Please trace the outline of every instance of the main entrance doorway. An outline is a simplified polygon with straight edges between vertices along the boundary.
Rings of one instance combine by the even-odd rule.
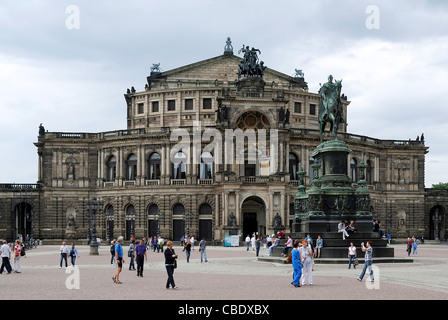
[[[242,204],[241,210],[243,222],[243,240],[247,235],[251,235],[255,232],[262,237],[266,234],[266,207],[263,200],[257,196],[251,196],[246,198]]]

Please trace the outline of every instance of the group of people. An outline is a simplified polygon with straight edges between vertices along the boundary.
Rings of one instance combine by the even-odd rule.
[[[256,251],[256,255],[258,258],[260,251],[262,244],[263,248],[267,250],[268,255],[271,256],[274,249],[275,248],[279,246],[280,242],[280,236],[278,236],[274,234],[270,235],[266,235],[263,239],[254,232],[251,237],[248,234],[245,239],[246,246],[246,250],[249,251],[250,246],[254,252],[255,251]]]
[[[313,240],[309,234],[306,235],[308,236],[304,239],[311,248],[312,252],[312,257],[315,258],[320,258],[321,254],[321,250],[323,247],[323,240],[321,236],[322,235],[318,235],[315,245]],[[287,241],[285,246],[283,248],[281,256],[287,257],[289,255],[288,253],[288,249],[293,248],[293,241],[290,235],[288,235]]]
[[[192,237],[186,236],[182,236],[180,241],[181,245],[183,248],[183,250],[186,254],[187,263],[189,263],[190,258],[192,250],[196,250],[194,248],[195,244],[195,240],[193,236]],[[208,262],[206,252],[206,241],[204,237],[200,242],[199,245],[199,250],[201,259],[201,263],[204,262]]]
[[[293,248],[291,252],[291,261],[293,268],[293,281],[290,283],[295,287],[300,287],[306,284],[307,280],[309,285],[313,285],[312,279],[313,263],[312,258],[317,253],[313,250],[312,241],[306,238],[299,241],[293,241]],[[362,251],[365,253],[365,261],[363,269],[360,275],[356,279],[361,282],[368,270],[370,277],[369,281],[374,282],[374,273],[372,267],[372,260],[373,248],[371,242],[367,240],[367,243],[361,242]],[[356,248],[352,241],[348,250],[349,265],[347,266],[350,270],[352,263],[356,270],[357,258]]]
[[[308,240],[306,238],[299,241],[293,241],[293,248],[291,252],[291,261],[293,268],[293,281],[290,283],[295,287],[300,287],[306,284],[307,280],[309,285],[313,285],[313,280],[312,276],[313,266],[312,258],[314,255],[314,251],[312,245],[312,241]]]
[[[352,220],[351,219],[350,224],[346,225],[344,220],[342,220],[338,225],[338,233],[342,233],[343,239],[344,241],[346,237],[349,237],[349,233],[347,232],[356,233],[357,233],[357,228],[356,228],[354,220]]]
[[[409,256],[411,255],[411,251],[413,256],[417,256],[417,252],[418,246],[420,243],[419,239],[418,239],[413,236],[412,238],[410,237],[407,238],[406,245],[406,250]]]
[[[147,261],[147,251],[151,249],[155,252],[156,248],[158,252],[163,250],[165,239],[154,237],[149,240],[146,237],[139,240],[137,245],[135,239],[131,239],[128,252],[128,256],[130,259],[129,270],[137,270],[137,277],[143,277],[144,266],[144,262]],[[172,241],[166,241],[166,249],[163,251],[165,260],[165,266],[168,276],[166,284],[166,289],[177,289],[174,279],[174,271],[177,267],[177,260],[179,256],[175,252]],[[119,278],[121,272],[125,261],[123,254],[123,243],[124,239],[121,235],[116,241],[112,241],[110,250],[113,255],[111,262],[116,265],[116,271],[112,278],[115,284],[122,284]],[[193,243],[189,237],[184,237],[181,242],[181,245],[186,253],[187,261],[189,263],[192,244]],[[199,244],[199,250],[201,254],[201,264],[203,261],[207,262],[206,247],[206,241],[204,237]],[[134,267],[134,261],[136,262],[137,268]]]
[[[70,257],[70,261],[73,267],[75,266],[75,260],[76,262],[76,258],[80,257],[76,247],[74,243],[73,244],[72,242],[70,247],[67,246],[65,240],[61,245],[59,249],[60,253],[60,263],[59,268],[62,268],[63,264],[64,261],[65,263],[65,267],[69,266],[68,265],[68,257]]]
[[[21,273],[21,258],[26,256],[24,243],[16,239],[14,247],[10,246],[6,240],[3,240],[0,249],[0,255],[2,259],[2,263],[0,269],[0,274],[2,274],[6,268],[7,274],[16,273]],[[13,257],[13,266],[11,266],[11,254]]]

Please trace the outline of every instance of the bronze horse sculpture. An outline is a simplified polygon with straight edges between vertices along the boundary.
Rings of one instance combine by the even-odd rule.
[[[331,74],[328,78],[328,82],[321,86],[319,93],[322,99],[321,99],[318,118],[320,130],[320,138],[322,144],[323,137],[323,133],[325,129],[327,122],[331,123],[330,124],[330,131],[332,139],[335,139],[337,132],[339,124],[344,122],[343,115],[343,110],[340,96],[341,94],[342,80],[337,80],[334,83]]]

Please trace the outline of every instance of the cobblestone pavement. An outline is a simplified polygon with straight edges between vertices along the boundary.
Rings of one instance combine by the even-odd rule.
[[[77,260],[77,268],[59,268],[59,246],[43,246],[27,251],[27,258],[22,258],[22,272],[9,274],[4,273],[0,275],[0,284],[4,299],[58,300],[62,299],[81,300],[89,299],[104,300],[125,300],[136,299],[159,300],[169,299],[188,300],[289,300],[302,299],[304,291],[310,300],[320,299],[357,300],[365,299],[398,300],[405,299],[428,300],[448,300],[448,245],[420,245],[413,263],[392,263],[374,264],[375,283],[366,282],[367,274],[362,283],[356,280],[363,266],[348,270],[347,265],[315,264],[313,274],[313,285],[294,288],[290,283],[292,279],[292,269],[291,265],[262,261],[258,261],[253,251],[246,251],[246,247],[207,247],[208,262],[201,263],[198,248],[192,251],[190,262],[186,263],[186,256],[180,247],[174,247],[180,257],[174,277],[178,290],[165,289],[167,276],[162,253],[149,251],[148,260],[144,265],[144,278],[136,277],[136,271],[130,271],[127,257],[120,278],[123,284],[115,284],[111,278],[116,268],[110,264],[109,247],[100,247],[98,256],[89,255],[90,248],[86,246],[77,246],[80,256]],[[396,257],[407,257],[404,245],[394,245]]]

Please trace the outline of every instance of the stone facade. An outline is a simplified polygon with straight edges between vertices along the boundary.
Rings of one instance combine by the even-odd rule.
[[[128,239],[132,233],[137,237],[156,235],[158,225],[161,235],[175,240],[187,232],[196,237],[220,241],[229,233],[243,234],[255,232],[265,234],[274,232],[274,217],[279,215],[282,226],[288,230],[294,217],[294,199],[299,183],[297,173],[301,166],[306,171],[305,184],[309,188],[312,175],[312,152],[320,142],[318,115],[320,94],[309,92],[305,79],[294,77],[266,68],[262,79],[254,80],[260,87],[241,82],[237,75],[241,58],[226,51],[223,55],[164,72],[151,72],[144,89],[140,91],[133,88],[124,95],[127,111],[127,129],[109,132],[89,133],[47,132],[39,136],[36,145],[39,163],[39,179],[34,187],[28,190],[28,199],[18,195],[19,186],[4,185],[0,199],[0,208],[3,213],[0,223],[0,238],[11,238],[16,232],[29,233],[29,211],[34,213],[33,231],[35,238],[44,239],[85,239],[91,222],[87,215],[86,203],[94,197],[102,201],[102,208],[96,217],[96,228],[98,236],[103,239],[112,239],[124,234]],[[346,123],[339,127],[338,139],[344,140],[352,151],[347,164],[353,184],[357,182],[357,165],[363,160],[368,166],[366,172],[373,216],[381,220],[382,228],[394,237],[421,236],[434,239],[434,225],[431,220],[436,208],[442,219],[438,226],[440,236],[446,238],[446,216],[448,195],[430,192],[424,187],[425,158],[428,148],[423,141],[384,140],[348,133]],[[266,148],[257,150],[271,157],[265,163],[258,158],[255,164],[233,162],[194,163],[194,155],[200,155],[212,141],[205,133],[209,130],[225,136],[226,130],[234,131],[239,128],[243,130],[252,129],[259,135],[265,129],[267,133]],[[190,137],[190,152],[184,152],[187,161],[178,165],[171,161],[180,138],[176,129],[184,129]],[[212,150],[213,155],[227,152],[223,144]],[[249,140],[240,151],[235,148],[234,154],[247,154]],[[281,121],[280,109],[289,111],[288,120]],[[278,170],[269,173],[269,169],[275,155]],[[20,203],[25,203],[26,219],[17,209]],[[350,101],[343,99],[343,111],[345,119]],[[198,152],[193,145],[195,137],[201,139]],[[235,227],[230,226],[231,216],[236,218]],[[219,109],[226,106],[226,117]]]

